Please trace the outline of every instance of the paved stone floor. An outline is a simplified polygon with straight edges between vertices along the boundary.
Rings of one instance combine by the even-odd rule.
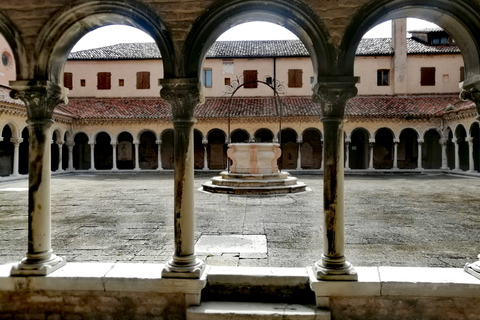
[[[480,249],[480,179],[441,174],[389,175],[377,176],[346,176],[345,197],[346,211],[345,226],[347,259],[357,266],[408,266],[461,267],[467,262],[475,261]],[[56,254],[66,257],[67,261],[144,262],[164,263],[173,251],[173,177],[172,173],[110,174],[68,174],[52,177],[52,246]],[[319,259],[322,251],[322,175],[299,175],[299,180],[307,183],[311,191],[307,193],[281,196],[232,196],[195,191],[196,222],[196,239],[204,252],[199,252],[199,257],[214,265],[293,267],[307,266]],[[27,180],[0,182],[0,264],[18,261],[24,256],[27,245]],[[258,243],[250,243],[249,250],[235,249],[218,252],[218,248],[210,252],[205,249],[215,236],[254,236],[245,239],[260,239]],[[195,182],[198,189],[212,175],[207,173],[197,173]],[[228,241],[220,240],[221,244],[228,248]]]

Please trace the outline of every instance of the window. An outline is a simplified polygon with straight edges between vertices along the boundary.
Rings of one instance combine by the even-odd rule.
[[[122,87],[124,86],[124,79],[119,79],[119,86]]]
[[[158,86],[161,86],[161,80],[163,79],[158,79]]]
[[[421,68],[421,85],[424,86],[434,86],[435,84],[435,68],[433,67],[423,67],[425,68]]]
[[[202,73],[202,82],[205,87],[208,88],[212,87],[212,69],[204,69]]]
[[[265,81],[268,85],[272,85],[273,81],[272,77],[266,77]]]
[[[288,87],[295,88],[301,88],[303,84],[302,79],[303,72],[302,69],[289,69],[288,72]]]
[[[312,76],[310,78],[310,84],[314,84],[315,82],[315,78],[316,77]]]
[[[100,90],[107,90],[111,89],[111,73],[107,72],[99,72],[101,73],[97,73],[97,89]]]
[[[85,87],[86,85],[86,80],[85,79],[81,79],[80,81],[80,85],[81,87]]]
[[[243,77],[244,75],[244,88],[257,88],[258,84],[257,81],[257,77],[258,73],[257,70],[244,70]]]
[[[378,70],[377,71],[377,86],[389,86],[389,69],[380,69]]]
[[[225,78],[224,81],[225,86],[226,85],[230,85],[231,81],[230,78]]]
[[[150,72],[137,72],[136,76],[137,80],[136,88],[139,89],[150,89]]]
[[[71,73],[65,72],[64,75],[64,87],[68,88],[70,90],[74,89],[73,88],[73,74]]]
[[[463,82],[465,79],[465,70],[463,66],[461,67],[460,68],[460,82]]]
[[[9,54],[7,52],[3,52],[2,55],[2,62],[3,66],[7,67],[9,64]]]

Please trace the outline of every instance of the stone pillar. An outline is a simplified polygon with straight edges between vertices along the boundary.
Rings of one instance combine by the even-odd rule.
[[[468,172],[472,173],[476,173],[474,159],[473,152],[474,154],[474,138],[470,137],[466,139],[468,140],[467,141],[469,146],[469,168]]]
[[[351,139],[345,139],[345,170],[350,170],[349,163],[349,152],[351,141]]]
[[[139,148],[140,142],[138,140],[134,140],[136,141],[133,141],[133,145],[135,150],[135,164],[134,171],[140,171],[139,162]]]
[[[68,150],[68,166],[67,170],[70,171],[74,171],[73,160],[73,150],[75,143],[72,141],[67,141],[66,146],[67,144]]]
[[[442,150],[442,165],[440,169],[443,170],[449,170],[448,163],[447,150],[447,146],[448,140],[446,139],[440,139],[439,143],[440,142]]]
[[[63,140],[61,141],[57,141],[56,143],[58,147],[59,151],[59,156],[58,167],[57,172],[62,172],[64,171],[62,167],[63,167],[63,148],[64,141]]]
[[[480,90],[474,86],[469,89],[463,90],[460,95],[461,100],[470,100],[474,102],[476,106],[477,110],[477,120],[480,121]],[[480,279],[480,255],[478,255],[478,261],[471,263],[467,263],[464,268],[466,272],[479,279]],[[475,85],[480,86],[479,82]],[[470,152],[471,156],[474,153]],[[470,146],[470,141],[469,144]]]
[[[162,140],[156,140],[156,144],[158,145],[158,166],[157,171],[162,171],[163,169],[161,155],[161,148]]]
[[[297,166],[296,170],[302,170],[301,163],[301,145],[303,142],[301,137],[298,137],[297,141],[298,147]]]
[[[320,170],[324,171],[324,161],[325,163],[324,156],[324,152],[325,154],[324,149],[324,139],[322,139],[320,140],[321,150],[322,150],[321,153],[320,158],[321,156],[321,165]]]
[[[353,267],[346,259],[344,253],[344,163],[343,159],[344,151],[344,112],[346,101],[356,95],[357,91],[355,84],[359,79],[355,77],[339,77],[334,79],[328,78],[324,79],[320,78],[315,86],[312,98],[315,103],[320,104],[323,116],[321,120],[324,128],[324,184],[324,202],[323,253],[321,259],[315,263],[313,270],[318,280],[357,280],[357,274]]]
[[[65,265],[65,259],[55,256],[51,247],[51,204],[50,183],[51,175],[50,152],[50,128],[53,122],[52,117],[54,108],[60,103],[67,103],[66,89],[48,81],[10,81],[12,89],[10,93],[12,98],[23,100],[27,110],[27,121],[29,132],[29,179],[28,202],[28,248],[26,256],[21,262],[13,266],[11,270],[11,275],[40,275],[44,276],[56,270]]]
[[[204,147],[204,163],[203,170],[209,170],[208,163],[208,152],[207,154],[208,140],[203,138],[202,143]]]
[[[117,148],[118,142],[116,141],[111,141],[112,149],[112,171],[118,171],[117,164]]]
[[[417,170],[423,170],[422,163],[422,146],[424,142],[424,140],[422,139],[418,139],[417,141],[418,149],[417,166]]]
[[[369,139],[369,166],[368,170],[374,170],[373,154],[375,142],[375,139]]]
[[[393,140],[394,146],[394,157],[393,168],[391,169],[398,170],[398,145],[400,142],[400,140],[399,139],[395,139]]]
[[[177,79],[165,79],[161,80],[162,87],[160,96],[171,104],[172,108],[174,131],[174,229],[175,236],[173,257],[166,264],[162,274],[162,278],[200,278],[205,268],[204,262],[196,258],[194,244],[194,233],[195,227],[194,220],[194,148],[193,127],[195,122],[194,113],[194,108],[203,101],[200,82],[198,79],[181,78]]]
[[[19,174],[19,147],[23,140],[22,138],[10,138],[10,140],[13,144],[14,145],[13,164],[13,171],[12,176],[18,176]]]
[[[452,141],[454,143],[455,151],[455,166],[454,170],[459,171],[460,171],[460,166],[459,151],[459,147],[458,140],[457,138],[453,138]]]
[[[96,171],[95,164],[95,159],[94,152],[95,146],[95,142],[89,142],[89,143],[91,150],[91,165],[89,170],[92,171]]]

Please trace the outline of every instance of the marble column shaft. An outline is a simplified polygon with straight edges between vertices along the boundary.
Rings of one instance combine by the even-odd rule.
[[[57,141],[57,144],[59,151],[58,167],[57,171],[60,172],[64,171],[62,167],[63,167],[63,147],[64,141]]]
[[[393,140],[394,146],[394,156],[393,169],[398,169],[398,146],[400,142],[400,140],[399,139],[395,139]]]
[[[419,170],[423,169],[422,162],[422,148],[424,141],[423,139],[419,139],[417,140],[418,148],[417,165],[417,169]]]
[[[369,170],[374,170],[374,161],[373,157],[374,153],[373,154],[375,143],[375,139],[369,139]]]
[[[13,164],[13,169],[12,176],[18,176],[19,174],[19,147],[21,143],[24,140],[21,138],[11,138],[10,140],[13,144],[14,145]]]
[[[445,170],[449,170],[448,163],[447,148],[447,144],[448,140],[446,139],[440,139],[439,143],[441,144],[442,154],[442,165],[440,169]]]
[[[112,141],[111,143],[112,147],[112,171],[116,171],[118,170],[117,165],[117,149],[118,143],[116,141]]]
[[[71,141],[66,143],[68,148],[68,166],[67,170],[69,171],[73,171],[74,170],[73,161],[73,149],[75,145],[75,143]]]
[[[345,170],[349,170],[350,169],[349,164],[349,155],[351,140],[349,139],[345,139]]]
[[[207,151],[208,147],[208,141],[209,140],[205,139],[202,141],[204,148],[204,165],[203,170],[209,170],[208,163],[208,155]]]
[[[314,264],[314,271],[317,278],[323,280],[357,280],[357,273],[346,259],[344,253],[344,167],[344,111],[347,100],[355,96],[357,92],[355,85],[357,78],[352,77],[342,78],[326,81],[319,80],[314,89],[313,101],[320,105],[323,115],[322,119],[324,130],[324,190],[323,197],[324,201],[323,216],[324,225],[323,232],[324,244],[322,258]]]
[[[135,165],[134,170],[136,171],[140,171],[139,160],[139,148],[140,142],[138,141],[134,141],[133,144],[135,151]]]
[[[95,165],[95,157],[94,153],[95,149],[95,142],[91,142],[89,143],[90,147],[90,159],[91,163],[90,168],[89,170],[94,171],[96,170]]]
[[[297,139],[298,151],[297,162],[297,166],[296,170],[302,170],[301,163],[302,162],[301,157],[301,146],[303,142],[301,137]]]
[[[67,102],[65,89],[48,81],[15,81],[12,85],[12,90],[10,94],[13,98],[22,100],[25,104],[27,110],[29,135],[29,179],[28,202],[28,250],[25,258],[19,264],[12,266],[11,275],[46,275],[65,265],[65,260],[53,254],[51,246],[51,202],[50,187],[51,171],[50,154],[51,150],[50,141],[50,128],[53,122],[52,117],[54,108],[61,102]]]
[[[162,277],[183,278],[200,278],[205,268],[204,263],[196,258],[194,244],[195,219],[194,214],[194,148],[193,127],[195,122],[194,113],[195,107],[204,100],[201,94],[201,84],[198,79],[162,79],[162,85],[161,96],[171,104],[172,108],[174,131],[174,232],[174,255],[167,263],[162,273]]]
[[[156,140],[156,144],[158,145],[158,150],[157,154],[158,158],[158,165],[157,169],[158,171],[162,171],[163,169],[161,154],[161,150],[162,140]]]
[[[455,166],[454,170],[460,170],[460,166],[459,149],[459,145],[458,140],[457,138],[453,138],[452,141],[454,143],[455,151]]]

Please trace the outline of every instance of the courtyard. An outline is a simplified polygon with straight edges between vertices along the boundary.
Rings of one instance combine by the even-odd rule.
[[[345,183],[345,229],[347,258],[355,266],[378,266],[461,267],[467,262],[474,262],[480,252],[478,244],[478,231],[480,227],[480,179],[465,176],[426,173],[418,174],[347,175]],[[52,177],[52,247],[57,255],[66,257],[67,262],[102,262],[165,263],[173,253],[173,174],[164,172],[108,174],[98,172],[56,175]],[[298,175],[299,180],[306,183],[311,190],[307,193],[271,196],[238,196],[204,193],[200,185],[212,178],[212,173],[197,172],[195,176],[196,248],[198,257],[211,265],[266,267],[305,267],[313,264],[322,255],[322,211],[323,177],[319,175]],[[16,262],[23,258],[27,249],[27,214],[28,184],[26,179],[0,182],[0,264]]]

